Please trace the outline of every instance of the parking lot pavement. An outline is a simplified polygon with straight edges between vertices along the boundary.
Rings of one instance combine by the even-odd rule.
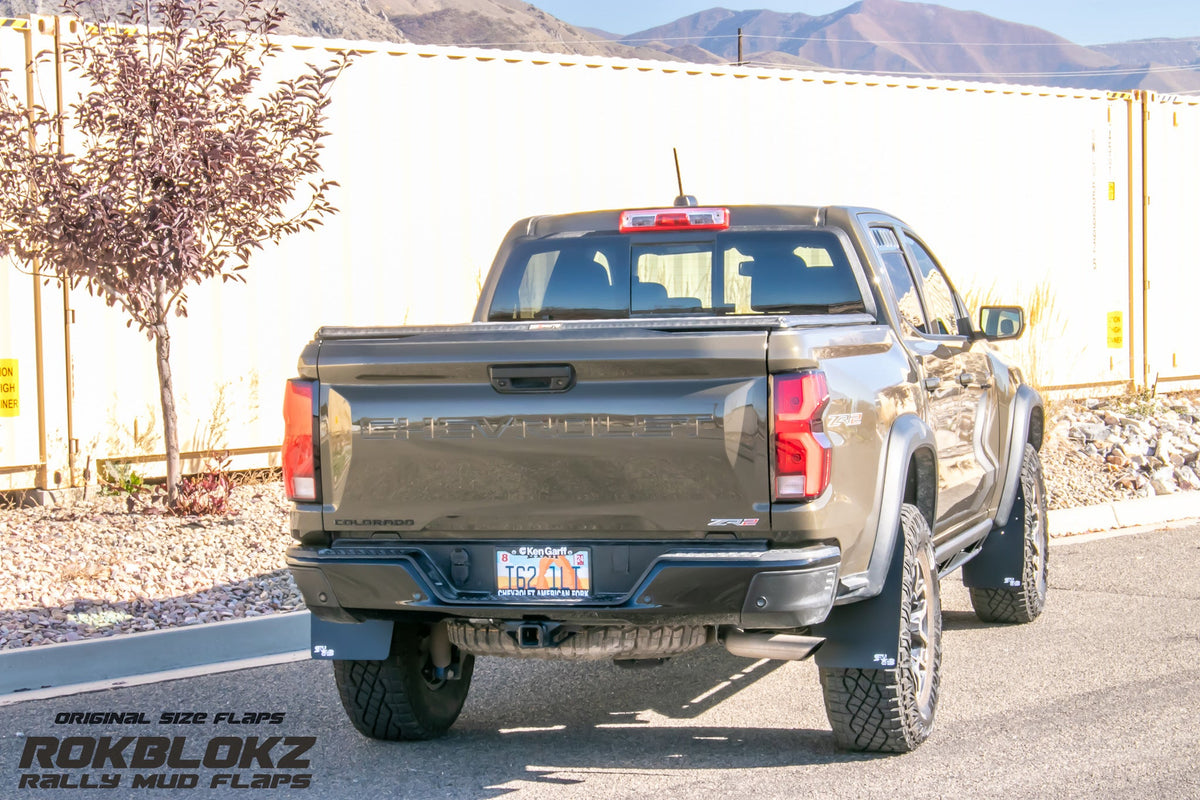
[[[931,739],[912,755],[886,757],[845,754],[832,749],[812,663],[755,662],[709,648],[649,670],[626,671],[607,663],[571,664],[480,660],[468,705],[448,737],[431,743],[381,743],[363,739],[345,722],[327,663],[304,662],[16,704],[0,708],[0,796],[14,796],[23,774],[63,775],[77,786],[82,776],[118,775],[122,789],[34,792],[54,796],[124,797],[135,773],[198,776],[195,791],[140,789],[134,797],[259,797],[254,790],[210,786],[216,776],[236,775],[248,786],[255,774],[311,776],[309,789],[270,789],[267,796],[412,798],[754,796],[773,797],[1200,797],[1200,743],[1195,709],[1200,709],[1200,525],[1087,542],[1057,544],[1050,552],[1052,592],[1046,614],[1028,627],[978,623],[956,576],[942,586],[946,625],[942,693],[937,726]],[[202,760],[218,738],[214,766],[253,735],[259,749],[276,736],[269,758],[278,762],[289,737],[293,749],[313,740],[296,768],[250,760],[247,767],[128,769],[18,765],[31,740],[133,736],[127,755],[144,739],[165,736],[183,758]],[[144,713],[147,723],[71,724],[70,713],[109,712]],[[202,724],[160,724],[162,713],[204,712]],[[247,713],[283,714],[280,722],[234,723]]]

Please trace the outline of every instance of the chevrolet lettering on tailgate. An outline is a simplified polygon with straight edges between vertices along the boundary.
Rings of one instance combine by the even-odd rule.
[[[670,437],[675,436],[696,437],[719,430],[713,416],[709,415],[680,415],[573,417],[441,418],[414,420],[395,418],[365,418],[359,423],[362,439],[404,440],[415,437],[428,440],[473,438],[498,439],[502,437],[515,438]]]

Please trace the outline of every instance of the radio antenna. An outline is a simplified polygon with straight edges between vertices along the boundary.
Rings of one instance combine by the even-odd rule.
[[[672,147],[677,177],[677,181],[679,194],[674,202],[674,207],[693,207],[698,205],[695,197],[684,194],[680,167],[677,149]]]

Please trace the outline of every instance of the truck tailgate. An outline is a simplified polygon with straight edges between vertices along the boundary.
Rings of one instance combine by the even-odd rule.
[[[698,537],[716,527],[748,537],[769,529],[766,350],[767,329],[700,330],[589,326],[552,330],[493,330],[482,324],[416,335],[323,339],[318,354],[321,418],[320,458],[325,530],[356,537],[381,532],[421,535],[428,531],[466,538],[564,533],[621,538]]]

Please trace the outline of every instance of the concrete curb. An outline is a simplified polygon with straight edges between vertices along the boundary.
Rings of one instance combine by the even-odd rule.
[[[136,683],[143,683],[307,658],[310,641],[310,613],[300,612],[216,623],[0,652],[0,705]],[[1178,494],[1115,502],[1096,506],[1050,511],[1048,522],[1052,536],[1067,544],[1071,535],[1161,524],[1200,517],[1200,492],[1183,492]]]
[[[256,618],[206,624],[0,652],[0,703],[53,694],[54,690],[86,683],[100,689],[115,682],[135,682],[138,677],[232,662],[292,655],[307,657],[310,638],[310,613],[304,611]]]
[[[1176,494],[1120,501],[1094,506],[1049,511],[1048,523],[1051,536],[1065,536],[1100,531],[1159,524],[1200,517],[1200,492],[1181,492]]]

